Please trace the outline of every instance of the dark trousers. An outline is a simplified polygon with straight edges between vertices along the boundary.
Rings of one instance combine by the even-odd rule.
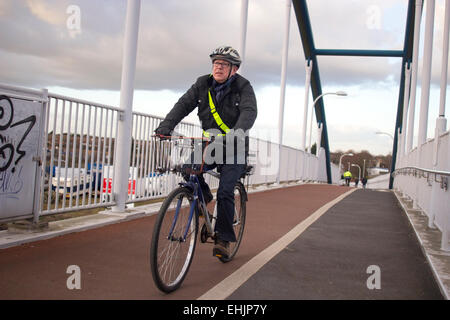
[[[217,192],[217,219],[215,229],[218,238],[225,241],[235,242],[236,238],[233,227],[235,207],[234,198],[235,197],[234,188],[237,182],[245,169],[245,164],[218,164],[217,168],[220,175],[219,186]],[[199,180],[202,190],[207,190],[209,188],[202,175]],[[208,165],[208,169],[213,169],[212,165]]]
[[[224,161],[220,164],[213,163],[204,165],[204,171],[216,168],[220,175],[219,186],[217,192],[217,219],[215,229],[218,238],[225,241],[235,242],[236,238],[233,227],[234,215],[234,188],[237,182],[245,170],[246,164],[239,164],[236,157],[234,157],[234,161]],[[203,195],[211,191],[202,174],[201,173],[198,178]],[[189,175],[184,175],[185,180],[189,180]],[[184,164],[184,168],[192,166],[190,164]],[[194,156],[192,153],[191,158],[192,164],[193,162]]]

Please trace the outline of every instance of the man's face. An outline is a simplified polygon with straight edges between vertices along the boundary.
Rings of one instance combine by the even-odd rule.
[[[213,62],[213,68],[212,73],[214,78],[218,83],[222,83],[226,81],[227,80],[229,76],[233,76],[237,71],[237,66],[233,66],[227,61],[219,59],[218,59]],[[230,67],[231,69],[231,75],[230,72]]]

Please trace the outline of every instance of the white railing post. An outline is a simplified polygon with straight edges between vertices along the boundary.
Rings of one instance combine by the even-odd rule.
[[[125,30],[122,71],[120,105],[121,112],[119,118],[115,163],[116,169],[113,181],[114,185],[116,206],[112,207],[114,212],[124,212],[128,193],[129,167],[130,163],[132,119],[132,108],[134,88],[134,81],[136,62],[138,36],[140,7],[140,0],[128,0]]]
[[[42,101],[41,114],[39,126],[40,134],[39,136],[38,155],[40,163],[40,167],[37,168],[35,176],[34,202],[33,207],[33,223],[38,224],[40,216],[42,209],[43,203],[45,172],[45,166],[47,154],[46,155],[47,147],[47,141],[48,137],[46,129],[46,115],[48,114],[49,104],[48,89],[42,89]]]
[[[241,57],[242,63],[240,69],[239,67],[239,72],[241,75],[243,71],[242,67],[244,65],[245,67],[245,62],[246,40],[247,29],[248,11],[248,0],[242,0],[241,5],[241,20],[240,29],[241,27],[240,34],[240,45],[239,52]]]
[[[440,98],[439,115],[436,124],[436,151],[436,157],[433,162],[437,165],[438,139],[442,133],[446,131],[447,121],[445,117],[445,106],[447,82],[448,55],[449,51],[449,41],[450,19],[450,0],[445,0],[445,18],[443,36],[443,50],[441,70]],[[441,249],[445,251],[450,251],[450,207],[448,204],[446,212],[443,217],[444,223],[443,223],[441,243]],[[447,159],[450,159],[450,139],[447,139],[448,142],[447,147]]]
[[[286,0],[286,17],[285,34],[283,46],[282,63],[281,77],[280,94],[279,122],[278,126],[279,132],[279,155],[278,170],[277,174],[276,183],[279,184],[280,182],[281,165],[282,155],[283,130],[284,116],[285,92],[286,88],[287,71],[289,39],[290,24],[291,4],[291,0]]]
[[[305,151],[306,153],[306,141],[307,125],[307,121],[309,102],[309,94],[311,78],[311,74],[312,70],[313,62],[312,60],[306,60],[305,65],[306,74],[305,85],[304,107],[303,126],[302,136],[300,149]]]
[[[301,179],[307,180],[307,174],[306,169],[307,169],[306,146],[307,123],[309,104],[309,94],[311,79],[311,75],[313,64],[313,60],[306,60],[305,65],[306,74],[305,85],[304,108],[303,125],[301,143],[300,149],[304,151],[302,158],[302,172]]]
[[[422,10],[422,0],[416,0],[415,17],[414,30],[413,53],[413,64],[411,74],[411,87],[410,104],[408,118],[407,144],[406,152],[408,153],[411,152],[413,145],[414,127],[415,109],[416,99],[417,79],[418,69],[419,49],[420,29]]]
[[[411,69],[409,63],[405,63],[405,82],[403,110],[402,124],[402,128],[400,137],[400,141],[399,146],[400,144],[399,153],[399,162],[405,153],[406,134],[407,124],[408,107],[409,103],[410,86],[411,74]]]
[[[450,252],[450,201],[447,201],[447,203],[443,216],[443,223],[441,241],[441,248],[442,250]],[[447,142],[447,159],[450,159],[450,137],[448,137]],[[447,168],[445,168],[449,171],[450,167],[447,163]],[[448,8],[450,7],[446,6],[446,10],[450,9]],[[448,189],[447,192],[450,192]]]
[[[439,133],[439,135],[446,131],[447,123],[445,116],[445,104],[446,96],[448,67],[449,49],[449,41],[450,19],[450,0],[446,0],[445,5],[445,18],[443,36],[443,47],[441,69],[440,95],[439,113],[436,124],[436,128]]]
[[[323,127],[323,123],[319,123],[317,130],[317,135],[316,152],[316,156],[319,156],[319,152],[321,141]]]
[[[432,54],[434,23],[435,0],[427,0],[425,33],[424,46],[424,50],[422,74],[421,97],[418,140],[418,149],[426,142],[427,136],[428,117],[430,88],[432,65]]]
[[[313,117],[315,113],[315,103],[323,96],[321,95],[315,99],[312,105],[310,117],[309,138],[309,153],[311,153],[312,145],[312,131],[313,121]]]

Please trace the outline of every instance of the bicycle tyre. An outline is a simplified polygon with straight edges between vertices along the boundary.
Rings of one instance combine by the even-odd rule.
[[[236,242],[230,242],[230,255],[227,257],[220,257],[219,260],[224,263],[226,263],[232,260],[236,254],[239,248],[242,241],[244,230],[246,218],[246,192],[244,187],[241,182],[237,182],[234,189],[235,197],[235,214],[233,226],[236,237]]]
[[[184,187],[180,187],[173,190],[164,201],[161,207],[154,227],[150,252],[150,266],[153,279],[158,288],[165,293],[169,293],[179,288],[187,275],[188,271],[193,259],[197,240],[198,228],[198,213],[194,212],[189,231],[185,241],[182,240],[187,226],[189,213],[193,200],[193,195],[190,189]],[[177,220],[174,225],[175,209],[179,200],[182,201]],[[173,229],[172,237],[168,237],[171,229]]]

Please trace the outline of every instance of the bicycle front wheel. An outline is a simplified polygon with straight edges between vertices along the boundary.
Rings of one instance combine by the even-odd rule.
[[[171,192],[165,200],[162,205],[156,222],[154,228],[150,253],[150,262],[152,275],[155,283],[160,290],[167,293],[171,292],[179,288],[186,276],[193,258],[196,244],[198,228],[198,216],[195,211],[191,212],[191,208],[193,204],[193,194],[188,188],[178,188]]]

